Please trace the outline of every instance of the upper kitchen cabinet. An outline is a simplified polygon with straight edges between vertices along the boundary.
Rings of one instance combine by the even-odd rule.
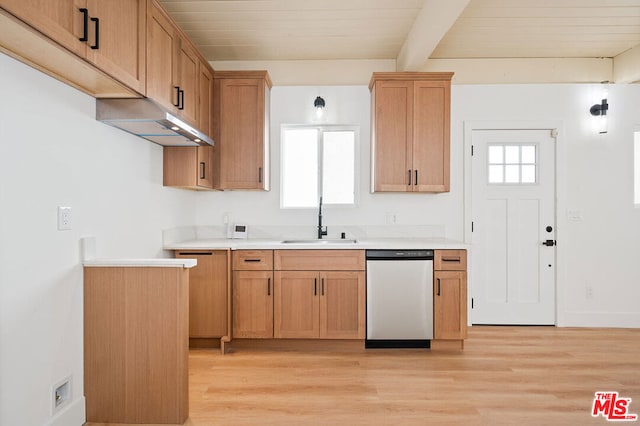
[[[2,16],[2,26],[7,30],[0,43],[8,51],[29,64],[96,97],[130,97],[145,93],[146,0],[1,0],[0,6],[23,22],[8,21],[7,15]],[[29,27],[36,30],[31,33],[25,30]],[[126,86],[127,90],[118,84]],[[68,53],[73,52],[77,57]]]
[[[214,174],[213,170],[214,152],[213,146],[205,146],[165,146],[163,149],[163,185],[167,186],[193,190],[210,190],[214,188]]]
[[[371,188],[373,192],[449,192],[450,183],[450,86],[453,73],[424,73],[400,72],[398,73],[374,73],[370,83],[372,110],[371,124],[372,162]]]
[[[154,100],[196,127],[207,135],[211,136],[210,118],[212,97],[212,79],[213,71],[194,46],[162,8],[155,0],[149,0],[147,27],[147,78],[146,93],[148,97]],[[204,126],[202,122],[204,116]]]
[[[266,71],[216,71],[214,75],[214,137],[219,165],[219,189],[251,189],[270,190],[269,153],[269,121],[271,81]]]

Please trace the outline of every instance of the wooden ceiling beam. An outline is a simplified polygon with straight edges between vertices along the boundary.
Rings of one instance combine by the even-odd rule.
[[[618,55],[613,58],[613,69],[614,81],[617,83],[640,83],[640,44]]]
[[[442,38],[456,21],[465,8],[469,4],[470,0],[449,0],[446,2],[439,0],[425,0],[422,9],[418,14],[414,23],[396,59],[398,71],[417,71],[422,68]]]

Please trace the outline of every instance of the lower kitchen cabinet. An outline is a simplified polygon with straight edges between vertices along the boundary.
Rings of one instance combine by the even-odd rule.
[[[454,271],[436,271],[434,275],[435,279],[434,298],[434,339],[465,339],[467,332],[467,324],[466,305],[467,301],[466,282],[466,272]]]
[[[229,334],[227,329],[228,321],[227,309],[228,305],[227,284],[228,263],[226,250],[211,250],[207,251],[176,251],[175,258],[190,258],[197,259],[197,266],[190,269],[189,278],[189,335],[190,339],[213,338],[220,338]]]
[[[274,292],[273,271],[238,270],[233,272],[233,338],[273,338],[273,296]]]
[[[364,339],[364,298],[365,274],[361,271],[275,271],[274,322],[274,338],[314,338],[337,339]]]
[[[458,341],[461,345],[467,334],[467,291],[466,250],[437,250],[435,254],[434,267],[434,338],[437,344],[437,340],[451,340]]]

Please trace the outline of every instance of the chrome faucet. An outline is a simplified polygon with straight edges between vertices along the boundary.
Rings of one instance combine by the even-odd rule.
[[[322,237],[327,235],[328,231],[326,226],[322,227],[322,195],[319,200],[319,204],[318,223],[318,239],[322,239]]]

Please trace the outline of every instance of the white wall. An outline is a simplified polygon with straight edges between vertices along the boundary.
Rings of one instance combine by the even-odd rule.
[[[191,192],[162,188],[162,151],[161,147],[95,121],[95,100],[0,53],[0,92],[3,100],[0,104],[0,424],[28,426],[55,425],[81,425],[84,420],[83,378],[82,269],[79,258],[79,238],[92,234],[97,237],[98,256],[107,257],[156,257],[161,255],[161,229],[193,224],[195,199]],[[72,402],[68,410],[55,418],[50,416],[51,386],[70,374],[73,380]],[[73,230],[57,231],[57,207],[61,205],[73,207]]]
[[[314,232],[318,212],[311,210],[279,210],[280,124],[310,123],[312,103],[318,94],[325,98],[330,116],[328,122],[335,124],[355,124],[360,126],[360,198],[358,206],[352,209],[326,208],[323,219],[335,237],[343,225],[386,225],[386,213],[396,213],[399,225],[443,225],[447,238],[464,239],[464,122],[499,122],[505,126],[546,123],[557,123],[560,133],[558,151],[558,324],[565,326],[611,326],[640,327],[640,286],[640,209],[633,207],[633,132],[640,129],[640,85],[614,85],[610,87],[609,134],[597,135],[592,129],[588,108],[599,100],[600,85],[473,85],[452,87],[451,190],[450,194],[369,194],[370,97],[367,86],[324,86],[274,87],[272,91],[272,192],[218,192],[197,194],[197,225],[222,225],[223,215],[228,212],[232,222],[245,222],[251,225],[290,226],[306,226],[311,237]],[[567,209],[581,210],[583,219],[579,222],[567,221]],[[586,286],[593,288],[593,298],[586,298]]]

